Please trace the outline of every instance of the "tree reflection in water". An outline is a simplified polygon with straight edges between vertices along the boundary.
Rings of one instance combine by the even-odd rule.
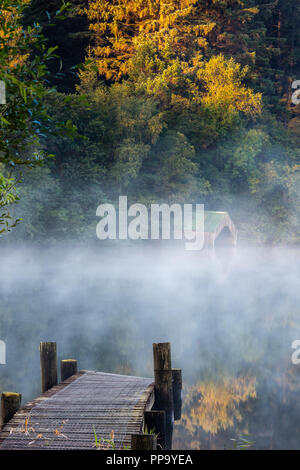
[[[179,425],[175,426],[174,441],[174,448],[188,448],[197,449],[218,448],[224,440],[223,447],[228,439],[233,436],[232,429],[239,424],[243,424],[243,416],[241,405],[246,403],[250,400],[256,398],[256,377],[242,376],[237,378],[227,378],[218,383],[210,382],[204,382],[195,386],[187,387],[184,391],[184,397],[182,419]],[[242,429],[245,434],[247,429]],[[227,432],[231,429],[231,433]]]

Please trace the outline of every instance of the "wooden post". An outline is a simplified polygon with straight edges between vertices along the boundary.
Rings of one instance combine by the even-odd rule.
[[[153,346],[154,369],[154,371],[157,370],[171,370],[171,347],[170,343],[154,343]]]
[[[171,348],[170,343],[161,343],[155,344],[154,342],[153,347],[154,366],[155,388],[155,404],[154,406],[155,410],[164,410],[166,413],[166,440],[165,445],[167,450],[172,448],[173,418],[173,391],[172,384],[173,376],[171,364]]]
[[[40,342],[40,355],[41,375],[42,393],[43,393],[57,384],[57,364],[56,343],[54,342]]]
[[[1,418],[2,416],[1,423],[3,427],[7,422],[11,420],[14,415],[19,409],[21,405],[21,394],[9,392],[3,392],[1,395]]]
[[[132,434],[131,437],[131,450],[156,450],[157,448],[157,439],[155,434]]]
[[[77,360],[71,359],[67,359],[65,360],[61,360],[61,382],[62,382],[67,379],[73,375],[75,375],[77,372]]]
[[[149,411],[145,412],[145,424],[148,432],[152,432],[152,431],[156,434],[157,438],[157,445],[160,449],[164,450],[166,446],[166,414],[164,410],[157,410],[155,411]]]
[[[182,373],[181,369],[173,369],[172,371],[173,385],[173,390],[174,412],[174,420],[180,420],[181,418],[182,402]]]

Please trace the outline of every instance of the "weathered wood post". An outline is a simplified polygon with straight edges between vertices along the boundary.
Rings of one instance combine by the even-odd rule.
[[[1,395],[1,425],[4,426],[14,415],[19,409],[21,405],[21,394],[17,393],[9,392],[3,392]]]
[[[62,382],[67,379],[73,375],[75,375],[77,372],[77,360],[71,359],[67,359],[65,360],[61,360],[61,382]]]
[[[172,371],[173,385],[173,390],[174,412],[174,421],[182,419],[181,418],[182,402],[182,373],[181,369],[173,369]]]
[[[156,450],[157,448],[157,439],[155,434],[132,434],[131,437],[131,450]]]
[[[57,385],[57,361],[56,342],[40,342],[40,357],[41,375],[41,379],[42,393],[43,393],[55,385]]]
[[[173,389],[172,384],[173,376],[171,362],[171,348],[170,343],[154,343],[153,346],[154,368],[155,388],[155,399],[154,410],[164,410],[166,414],[166,435],[165,446],[168,450],[172,448],[173,418]]]
[[[157,446],[163,450],[166,448],[166,414],[164,410],[157,410],[153,411],[149,411],[145,412],[145,426],[149,432],[154,432],[157,437]]]

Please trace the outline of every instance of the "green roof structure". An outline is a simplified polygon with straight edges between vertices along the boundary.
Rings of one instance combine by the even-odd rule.
[[[237,241],[237,230],[231,218],[227,212],[211,211],[205,211],[204,218],[205,245],[214,247],[216,241],[223,236],[226,244],[236,245]]]
[[[225,212],[207,211],[205,211],[204,218],[205,233],[206,232],[215,232],[225,217],[229,215]]]

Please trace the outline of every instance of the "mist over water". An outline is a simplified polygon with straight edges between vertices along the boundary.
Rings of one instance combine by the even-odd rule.
[[[59,359],[74,358],[78,360],[80,369],[86,369],[147,376],[153,376],[152,342],[171,341],[173,367],[182,367],[185,389],[182,421],[175,427],[174,446],[178,448],[222,448],[229,446],[230,439],[241,433],[249,435],[258,448],[296,448],[299,438],[300,408],[295,398],[299,393],[300,367],[292,364],[292,342],[300,338],[300,249],[255,247],[222,248],[200,252],[186,252],[183,246],[161,242],[126,246],[112,245],[108,247],[58,244],[47,248],[28,246],[1,248],[0,253],[1,264],[0,277],[0,338],[7,343],[7,365],[0,365],[0,389],[21,392],[24,402],[40,393],[39,341],[57,341]]]

